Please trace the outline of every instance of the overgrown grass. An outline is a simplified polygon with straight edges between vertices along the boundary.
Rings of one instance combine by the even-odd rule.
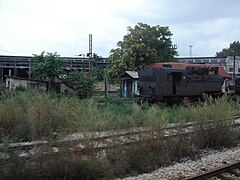
[[[20,141],[27,141],[41,139],[51,139],[60,138],[68,134],[78,132],[101,131],[119,129],[131,129],[137,127],[144,127],[150,130],[150,134],[155,137],[150,139],[144,134],[140,135],[141,143],[135,145],[130,148],[123,146],[118,146],[106,152],[104,157],[98,158],[91,156],[82,159],[82,155],[76,154],[67,147],[60,154],[48,152],[48,157],[42,156],[18,161],[18,158],[8,159],[1,171],[5,176],[23,178],[35,175],[36,179],[56,177],[60,179],[74,179],[78,178],[85,179],[107,179],[151,171],[160,166],[167,165],[174,161],[178,161],[183,157],[197,154],[199,150],[206,147],[211,148],[216,148],[234,145],[239,134],[239,130],[232,127],[232,122],[231,118],[236,115],[240,115],[240,105],[239,101],[235,102],[228,101],[226,96],[215,100],[207,96],[203,102],[186,107],[177,106],[165,108],[161,108],[155,105],[150,106],[146,104],[141,106],[133,102],[127,102],[115,97],[98,101],[94,98],[81,100],[73,96],[59,96],[55,94],[32,91],[24,91],[22,92],[7,92],[0,96],[0,122],[1,142]],[[188,122],[194,122],[194,132],[187,135],[180,135],[174,138],[164,138],[163,128],[169,123],[178,123],[182,124]],[[89,154],[91,151],[91,142],[86,141],[86,146],[89,146]],[[178,128],[180,132],[185,129]]]
[[[71,133],[82,131],[95,131],[134,127],[143,125],[145,117],[143,116],[145,111],[138,105],[134,103],[122,102],[115,99],[110,99],[101,104],[91,99],[87,99],[81,100],[76,97],[68,96],[59,97],[55,94],[38,92],[36,91],[25,91],[6,93],[0,97],[0,125],[1,139],[8,137],[9,138],[15,141],[26,141],[39,139],[54,138],[56,135],[61,136]]]
[[[228,119],[236,115],[239,115],[240,106],[238,102],[229,102],[225,97],[218,99],[213,99],[210,97],[206,97],[205,101],[200,104],[187,107],[183,107],[177,106],[169,108],[161,108],[155,105],[150,106],[146,104],[140,106],[133,102],[121,101],[118,97],[110,98],[101,102],[95,100],[94,98],[81,100],[74,96],[64,96],[58,97],[56,94],[46,93],[35,91],[29,91],[17,92],[18,91],[10,93],[8,92],[0,96],[0,125],[1,139],[7,137],[16,141],[22,141],[51,138],[56,138],[56,135],[60,137],[67,134],[81,131],[94,131],[131,128],[136,127],[151,127],[158,128],[163,127],[165,123],[174,122],[182,123],[187,122],[198,122],[202,124],[206,124],[206,121],[220,122],[219,119]]]

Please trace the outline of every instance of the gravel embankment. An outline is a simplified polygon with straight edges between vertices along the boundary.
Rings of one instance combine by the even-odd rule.
[[[194,160],[187,159],[183,162],[179,163],[175,163],[174,165],[166,167],[161,168],[151,173],[139,175],[140,176],[124,178],[124,180],[140,180],[144,179],[149,180],[171,180],[182,179],[195,175],[203,173],[206,171],[209,171],[225,165],[240,161],[240,144],[236,147],[228,149],[216,150],[207,149],[209,150],[203,150],[198,159],[193,161]]]

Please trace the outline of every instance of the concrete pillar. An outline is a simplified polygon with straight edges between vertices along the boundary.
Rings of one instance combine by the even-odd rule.
[[[2,80],[3,76],[3,68],[0,68],[0,77]]]
[[[17,77],[18,75],[18,69],[16,68],[14,68],[14,76]]]

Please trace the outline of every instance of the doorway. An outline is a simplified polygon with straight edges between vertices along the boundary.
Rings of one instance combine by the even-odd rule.
[[[172,74],[172,95],[176,95],[177,93],[177,84],[181,81],[182,75],[182,73],[180,72],[174,72],[170,73]]]

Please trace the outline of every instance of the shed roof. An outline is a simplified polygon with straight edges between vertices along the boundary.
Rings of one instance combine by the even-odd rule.
[[[135,79],[139,78],[138,73],[137,71],[126,71],[126,73],[130,76]]]
[[[137,71],[126,71],[120,75],[117,79],[118,80],[135,79],[138,79],[139,78],[138,73]]]

